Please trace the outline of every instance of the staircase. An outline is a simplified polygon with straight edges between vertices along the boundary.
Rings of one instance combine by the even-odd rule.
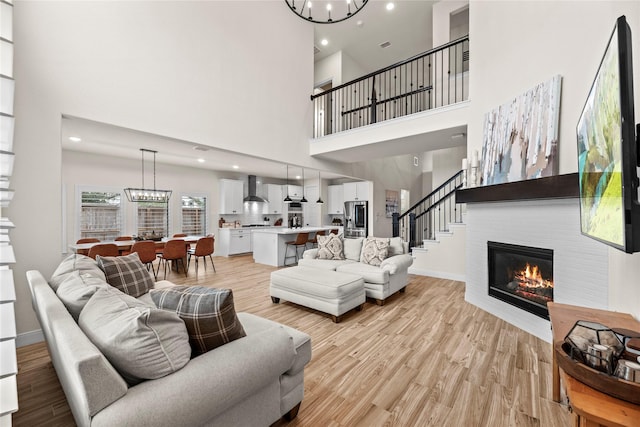
[[[413,274],[448,279],[462,281],[466,280],[465,270],[466,234],[465,213],[463,213],[461,221],[449,223],[446,231],[437,231],[433,239],[424,239],[421,246],[412,247],[412,254],[414,261],[408,272]]]
[[[455,198],[455,191],[462,187],[462,172],[458,172],[436,189],[401,215],[394,214],[393,223],[393,236],[401,236],[405,241],[409,241],[414,262],[408,273],[413,274],[463,281],[465,280],[465,243],[466,239],[465,224],[465,205],[456,203]]]

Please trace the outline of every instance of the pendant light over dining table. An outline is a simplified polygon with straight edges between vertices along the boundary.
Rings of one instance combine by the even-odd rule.
[[[140,202],[163,203],[168,203],[172,193],[172,190],[160,190],[156,189],[156,152],[158,151],[140,148],[142,155],[142,188],[125,188],[124,191],[127,197],[130,202]],[[144,183],[144,158],[145,152],[149,153],[153,153],[153,189],[146,189]]]

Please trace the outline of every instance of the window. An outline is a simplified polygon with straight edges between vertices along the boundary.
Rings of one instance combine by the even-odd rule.
[[[182,233],[185,233],[189,235],[206,235],[206,197],[188,196],[182,196]]]
[[[96,238],[102,240],[114,240],[117,236],[121,235],[121,192],[90,191],[81,191],[80,238]]]
[[[168,203],[137,202],[137,236],[147,239],[159,239],[168,235]]]

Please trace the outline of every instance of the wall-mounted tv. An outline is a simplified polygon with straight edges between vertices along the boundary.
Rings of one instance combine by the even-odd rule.
[[[582,234],[629,253],[640,251],[640,207],[638,203],[638,151],[634,115],[633,82],[631,40],[631,32],[624,16],[618,18],[607,46],[577,125],[578,161],[581,227]]]

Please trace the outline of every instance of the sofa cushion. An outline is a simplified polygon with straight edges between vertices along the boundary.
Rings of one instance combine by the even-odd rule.
[[[138,253],[134,252],[126,256],[108,257],[97,256],[97,260],[98,266],[102,269],[105,274],[107,283],[121,291],[136,298],[146,293],[153,288],[155,282],[153,276],[141,262]]]
[[[76,270],[90,275],[99,279],[106,280],[105,276],[101,269],[97,265],[96,261],[91,258],[84,255],[71,254],[61,262],[52,275],[49,284],[55,292],[58,287],[66,278],[71,273]]]
[[[102,352],[128,383],[132,385],[144,380],[161,378],[180,369],[189,362],[191,353],[187,331],[183,321],[173,312],[148,307],[134,298],[111,287],[105,287],[97,290],[80,313],[79,322],[80,327],[89,338]]]
[[[218,289],[199,286],[176,286],[170,288],[150,291],[151,297],[158,308],[175,311],[184,322],[189,334],[189,338],[192,349],[192,358],[239,338],[247,336],[236,315],[233,300],[233,292],[229,289]]]
[[[346,259],[358,262],[360,261],[361,252],[362,248],[362,243],[365,238],[359,237],[361,238],[347,238],[343,240],[344,254]]]
[[[56,291],[57,295],[77,323],[80,313],[86,304],[99,288],[110,286],[103,280],[77,270],[65,276],[67,278],[59,285]]]
[[[363,263],[349,263],[337,267],[336,271],[340,272],[353,274],[361,276],[363,278],[364,282],[376,284],[384,284],[389,282],[389,272],[378,267]]]
[[[325,236],[317,236],[318,249],[317,258],[325,260],[344,260],[345,258],[343,250],[343,239],[339,236],[332,234]]]
[[[348,260],[333,260],[311,259],[303,258],[298,261],[298,266],[310,267],[329,270],[336,270],[340,266],[344,264],[354,263],[356,261]]]
[[[361,253],[360,262],[375,266],[379,266],[383,260],[387,257],[388,253],[389,242],[389,238],[381,238],[369,237],[364,241]]]
[[[388,256],[389,257],[396,255],[400,255],[405,253],[404,248],[403,241],[401,237],[393,237],[389,239]]]

